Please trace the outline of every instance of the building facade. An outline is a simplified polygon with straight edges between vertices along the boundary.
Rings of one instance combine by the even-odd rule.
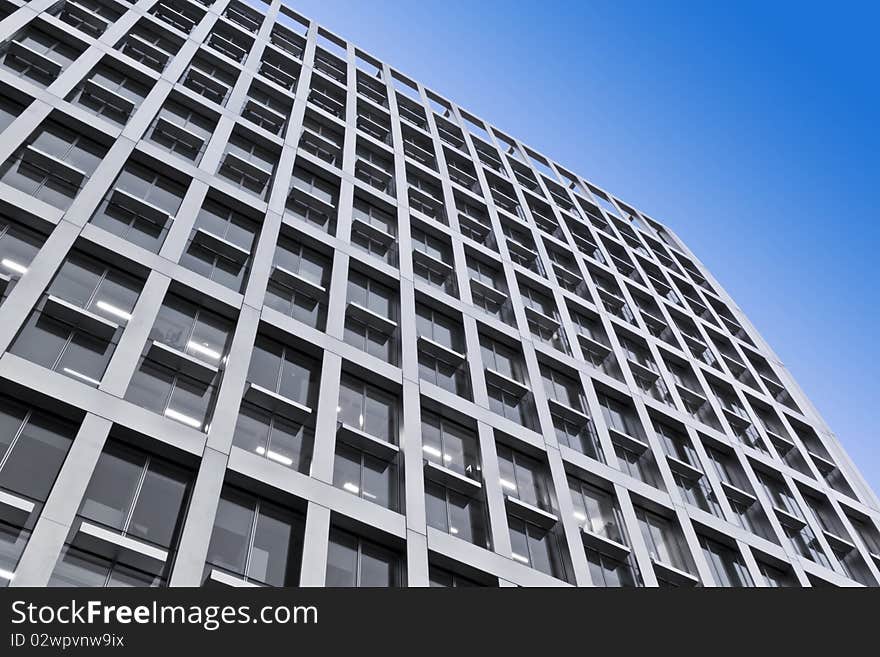
[[[13,586],[875,586],[880,579],[880,503],[786,369],[720,285],[670,229],[282,4],[235,0],[1,0],[0,13],[0,583]]]

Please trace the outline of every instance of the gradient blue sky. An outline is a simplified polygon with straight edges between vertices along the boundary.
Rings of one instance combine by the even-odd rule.
[[[880,450],[877,445],[880,404],[876,399],[878,354],[878,230],[875,197],[880,190],[878,57],[874,29],[880,16],[880,7],[845,3],[685,3],[571,2],[291,0],[301,12],[673,228],[716,276],[776,351],[831,426],[874,489],[880,492]]]

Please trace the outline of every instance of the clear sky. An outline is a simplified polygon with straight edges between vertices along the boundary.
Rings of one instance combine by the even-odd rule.
[[[292,6],[359,46],[673,228],[730,293],[794,375],[876,491],[880,492],[879,404],[877,398],[880,243],[875,198],[880,191],[880,91],[875,29],[880,13],[877,4],[787,2],[687,3],[574,2],[345,0],[292,0]]]

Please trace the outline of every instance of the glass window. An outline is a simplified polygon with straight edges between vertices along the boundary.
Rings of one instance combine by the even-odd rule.
[[[481,478],[479,452],[477,439],[473,432],[458,424],[445,419],[434,413],[422,410],[422,442],[423,456],[427,459],[449,469],[477,480]]]
[[[6,398],[0,398],[0,430],[4,431],[0,439],[0,449],[5,452],[0,460],[0,489],[6,489],[18,495],[39,501],[46,500],[63,463],[76,431],[75,427],[69,423],[41,411],[26,409]],[[16,421],[21,416],[21,422]]]
[[[622,544],[626,544],[622,529],[623,525],[618,508],[613,495],[588,483],[569,477],[569,484],[574,510],[574,516],[578,524],[595,534],[605,537]]]
[[[388,442],[396,443],[396,399],[391,395],[352,376],[344,374],[341,381],[338,414],[339,421]]]
[[[588,549],[586,553],[591,578],[593,585],[611,588],[616,587],[634,587],[638,585],[632,567],[626,562],[618,561],[594,550]]]
[[[315,374],[319,368],[316,361],[303,353],[262,336],[258,336],[253,353],[248,377],[250,381],[282,396],[311,407],[314,403],[317,393],[318,378]]]
[[[478,499],[470,498],[432,482],[426,482],[426,508],[428,525],[435,528],[482,547],[489,547],[483,505]]]
[[[395,510],[398,506],[398,476],[396,464],[372,456],[339,441],[337,445],[333,482],[335,486],[381,506]]]
[[[498,445],[498,455],[501,474],[501,484],[504,492],[522,501],[552,513],[553,507],[545,467],[537,460],[515,451],[504,445]]]
[[[157,587],[164,585],[164,577],[129,567],[120,562],[114,562],[68,545],[64,549],[47,586],[54,587]]]
[[[173,546],[187,500],[190,476],[182,469],[143,453],[112,443],[101,454],[80,507],[80,516],[130,535],[168,548]]]
[[[396,554],[388,549],[344,531],[335,528],[331,530],[328,551],[328,560],[326,578],[326,587],[395,587],[402,585],[402,577],[400,560]]]
[[[700,536],[700,542],[716,583],[723,587],[753,587],[753,582],[738,551],[711,539]]]
[[[524,563],[535,569],[557,578],[565,579],[565,570],[562,563],[557,537],[553,532],[542,528],[514,517],[509,517],[509,526],[514,560]]]
[[[207,558],[207,564],[235,574],[246,580],[277,587],[298,586],[302,556],[303,520],[299,515],[233,489],[225,489],[221,497]]]
[[[679,536],[671,521],[652,512],[637,508],[637,515],[645,542],[652,557],[664,563],[685,571],[690,571],[690,559],[683,544],[683,538]]]

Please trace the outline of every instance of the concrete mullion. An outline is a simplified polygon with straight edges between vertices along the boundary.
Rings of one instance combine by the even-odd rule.
[[[138,363],[170,284],[170,278],[153,271],[147,279],[128,322],[105,372],[100,389],[116,396],[123,397]]]
[[[183,527],[175,561],[169,581],[169,587],[192,587],[201,585],[203,573],[226,472],[227,454],[206,447],[202,456],[191,494],[186,518]]]

